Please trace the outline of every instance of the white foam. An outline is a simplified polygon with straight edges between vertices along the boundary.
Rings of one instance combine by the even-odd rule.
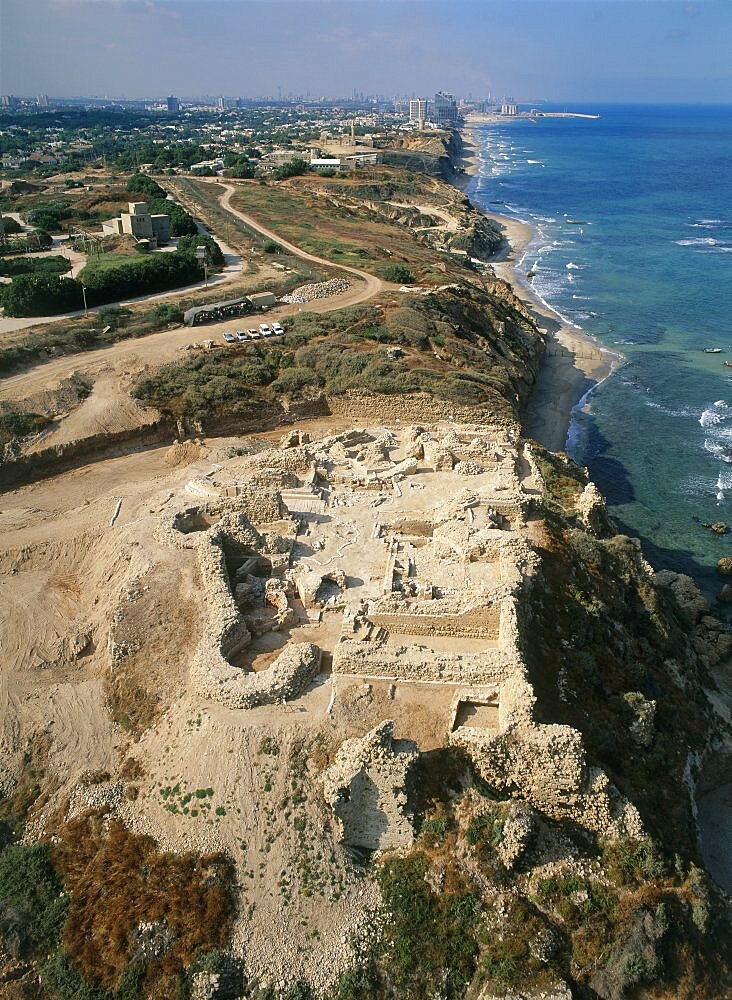
[[[581,269],[581,265],[579,265],[571,261],[565,265],[568,270],[577,270]]]
[[[718,245],[719,241],[711,237],[700,237],[691,239],[679,240],[674,241],[674,243],[680,246],[714,246]]]
[[[699,424],[705,428],[712,427],[720,424],[729,414],[729,408],[724,400],[718,400],[710,407],[704,410],[699,419]]]

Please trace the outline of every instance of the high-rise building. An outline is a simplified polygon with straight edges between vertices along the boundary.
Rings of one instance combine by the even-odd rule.
[[[427,117],[427,103],[426,99],[412,99],[409,103],[409,119],[411,123],[418,124],[423,123]]]
[[[435,93],[434,110],[435,121],[439,124],[444,125],[456,125],[459,119],[459,112],[456,101],[452,95],[441,92]]]
[[[217,110],[224,111],[226,106],[225,98],[221,95],[217,100]]]
[[[37,98],[37,107],[48,108],[49,106],[49,100],[48,95],[44,94],[40,94]]]
[[[180,109],[180,103],[178,98],[174,96],[168,96],[166,100],[167,108],[167,112],[178,112]]]

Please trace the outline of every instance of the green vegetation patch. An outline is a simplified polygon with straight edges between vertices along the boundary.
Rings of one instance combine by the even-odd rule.
[[[0,258],[0,275],[14,277],[25,274],[35,274],[58,275],[67,273],[71,268],[71,264],[67,258],[61,255],[48,256]]]
[[[438,986],[442,986],[441,995],[447,998],[463,996],[476,968],[478,952],[477,935],[482,924],[483,911],[480,901],[458,874],[451,872],[440,892],[435,892],[425,879],[428,869],[428,858],[420,852],[404,858],[389,858],[377,874],[386,913],[379,965],[399,997],[405,1000],[418,1000],[433,995]]]

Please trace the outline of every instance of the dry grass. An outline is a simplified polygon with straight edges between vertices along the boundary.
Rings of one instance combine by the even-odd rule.
[[[152,838],[131,834],[120,822],[96,813],[69,821],[53,851],[55,864],[62,874],[71,898],[63,942],[80,973],[89,981],[113,988],[124,970],[140,955],[136,934],[139,925],[154,922],[164,931],[167,943],[160,955],[148,961],[145,994],[158,998],[173,997],[175,978],[203,952],[226,947],[234,915],[233,866],[223,855],[171,854],[160,852]]]

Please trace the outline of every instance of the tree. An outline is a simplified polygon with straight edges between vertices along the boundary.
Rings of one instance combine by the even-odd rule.
[[[137,173],[132,176],[128,181],[126,187],[126,191],[145,194],[149,198],[166,198],[166,191],[151,178],[143,174]]]
[[[18,275],[4,292],[3,303],[6,315],[11,316],[42,316],[81,309],[83,305],[82,285],[75,279],[59,277],[55,275],[41,274]]]
[[[5,235],[12,235],[20,232],[22,228],[16,219],[8,216],[2,216],[2,223]]]
[[[295,157],[287,161],[272,171],[272,175],[275,180],[281,180],[307,173],[310,167],[303,158]]]
[[[381,268],[381,274],[387,280],[395,283],[404,284],[413,284],[415,280],[415,276],[406,265],[400,264],[390,264]]]
[[[208,235],[204,234],[198,234],[194,236],[183,236],[178,239],[177,250],[180,253],[184,253],[195,256],[196,249],[199,247],[205,247],[207,251],[209,262],[217,266],[223,266],[225,262],[224,255],[215,239]]]

